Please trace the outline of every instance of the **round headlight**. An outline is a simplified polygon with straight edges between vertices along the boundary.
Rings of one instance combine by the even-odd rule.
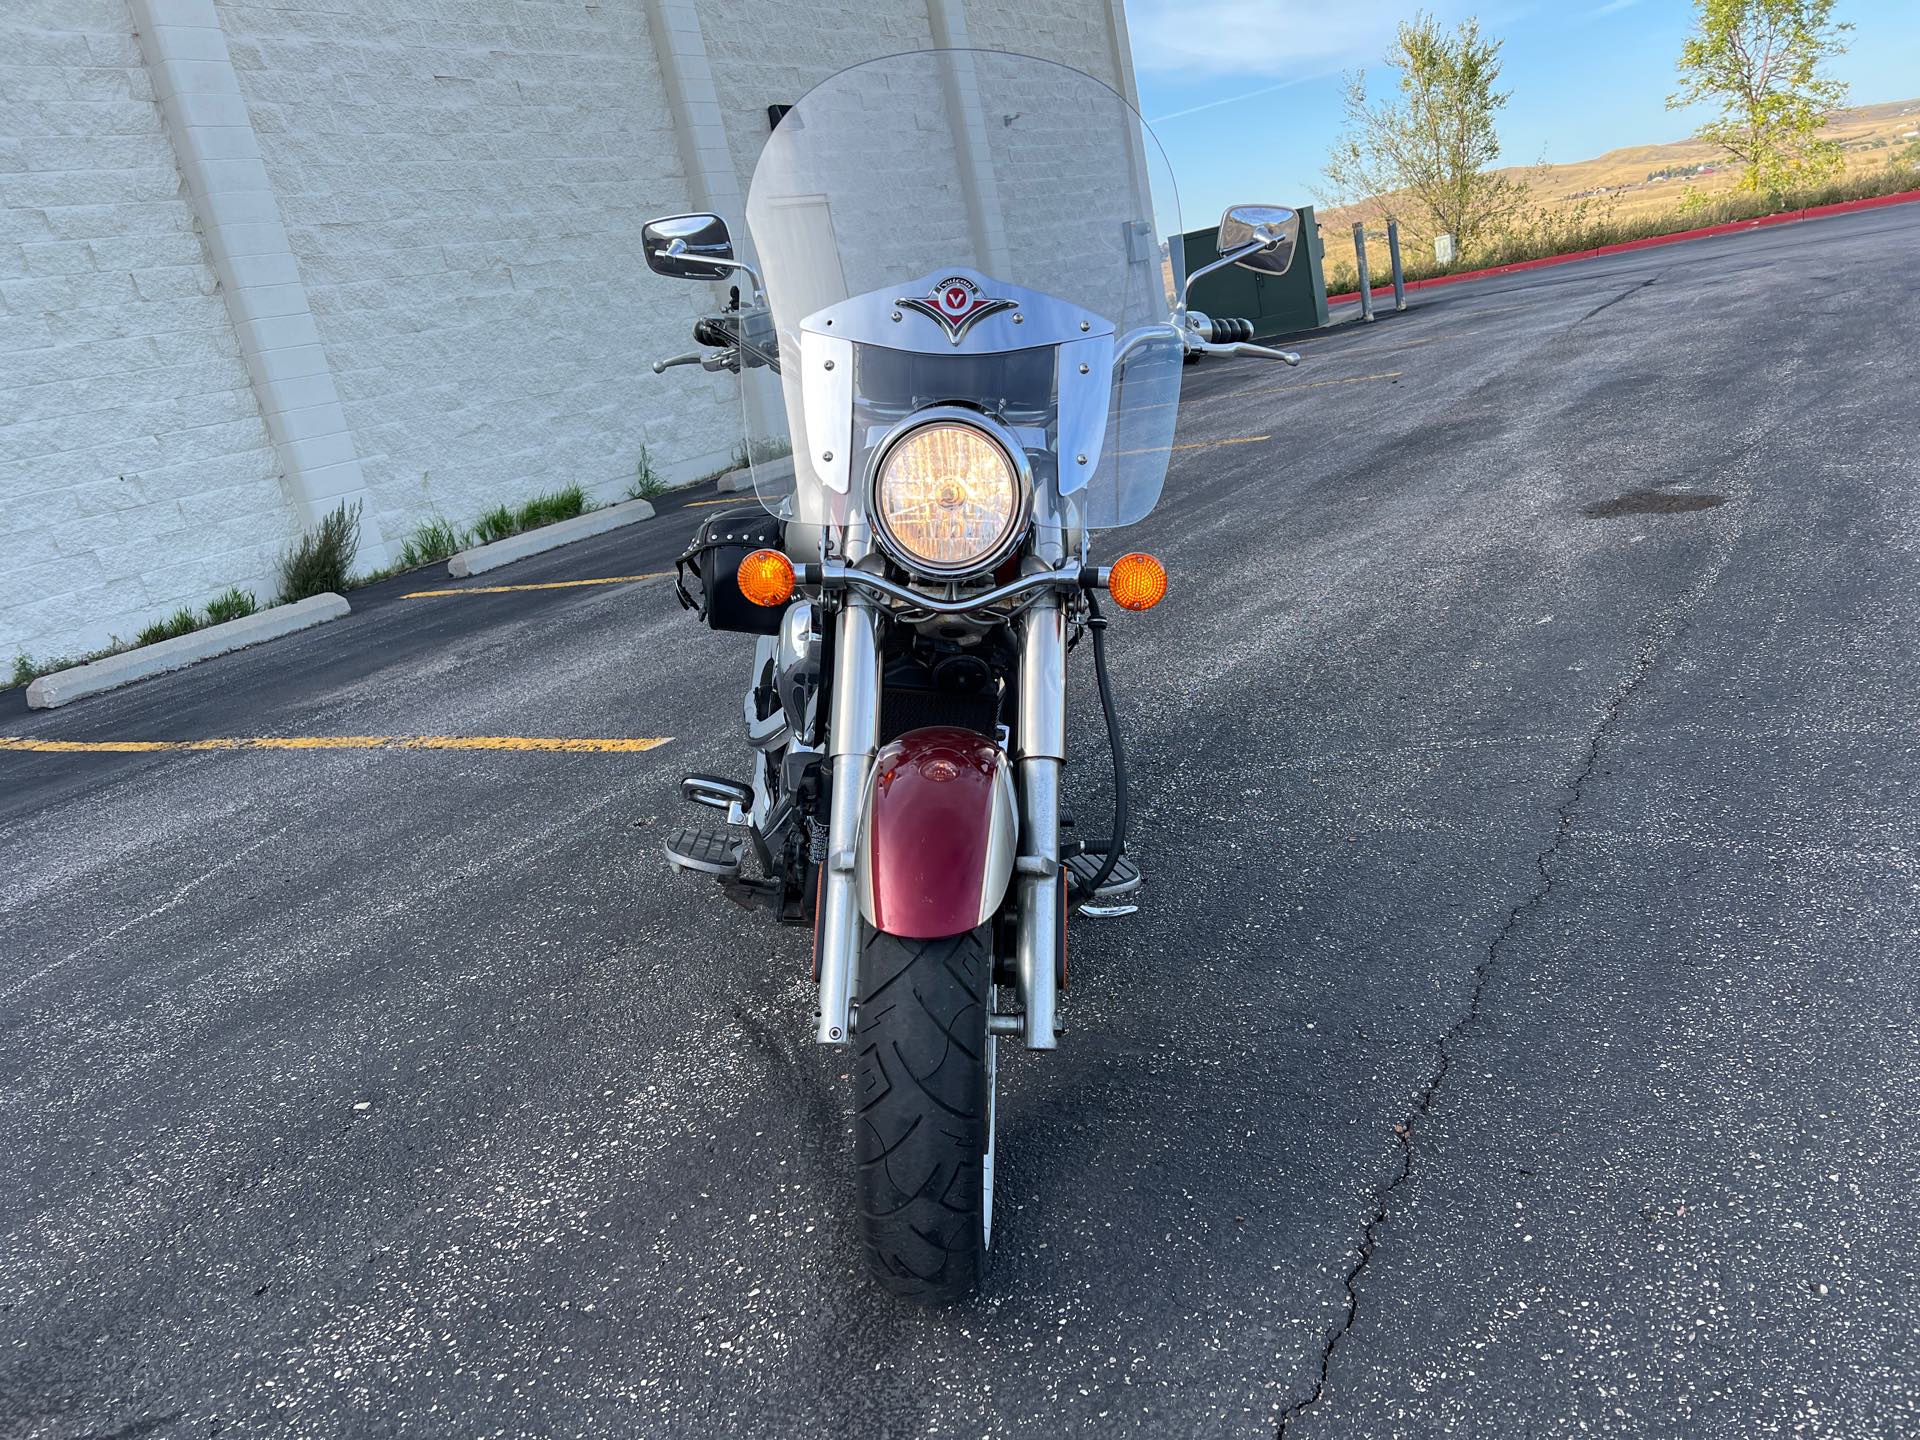
[[[917,572],[944,577],[962,575],[995,565],[1010,551],[1024,525],[1029,497],[1022,470],[1005,443],[969,420],[938,419],[907,428],[883,448],[874,487],[875,519],[879,534],[897,560]]]

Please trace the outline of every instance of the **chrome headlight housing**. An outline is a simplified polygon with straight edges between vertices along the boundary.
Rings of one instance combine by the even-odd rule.
[[[1033,498],[1032,472],[1023,448],[1010,431],[982,413],[957,406],[937,406],[917,412],[890,432],[875,450],[871,468],[871,517],[882,551],[906,569],[928,579],[953,579],[994,569],[1013,552],[1026,532]]]

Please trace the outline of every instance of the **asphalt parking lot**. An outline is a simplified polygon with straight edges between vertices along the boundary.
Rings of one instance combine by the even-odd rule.
[[[900,1306],[864,1283],[851,1226],[847,1056],[811,1044],[807,936],[774,930],[660,860],[684,771],[736,771],[744,646],[683,616],[665,579],[509,590],[666,571],[698,512],[677,513],[464,583],[420,572],[359,593],[349,620],[51,713],[0,695],[0,737],[98,746],[217,738],[389,738],[380,748],[0,751],[0,1434],[11,1436],[405,1435],[581,1436],[1887,1436],[1920,1433],[1920,1205],[1908,1126],[1920,1104],[1920,404],[1916,404],[1919,206],[1908,205],[1441,289],[1403,315],[1307,341],[1298,370],[1209,360],[1190,372],[1179,455],[1160,509],[1125,539],[1166,559],[1170,601],[1115,625],[1113,655],[1133,756],[1144,909],[1131,922],[1076,922],[1064,1048],[1003,1063],[995,1274],[977,1303],[945,1313]],[[1085,811],[1104,812],[1105,749],[1082,673],[1075,773]],[[414,737],[666,742],[584,749],[404,745]]]

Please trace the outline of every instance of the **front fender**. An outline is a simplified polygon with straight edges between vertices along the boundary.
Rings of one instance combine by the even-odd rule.
[[[878,750],[864,799],[856,841],[856,889],[861,913],[874,929],[906,938],[934,938],[967,932],[988,920],[1001,905],[1014,867],[1018,826],[1015,788],[1006,756],[991,739],[958,727],[929,727],[909,732]]]

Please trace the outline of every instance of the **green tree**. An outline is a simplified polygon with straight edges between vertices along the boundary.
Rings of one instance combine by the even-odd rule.
[[[1698,138],[1719,147],[1744,166],[1741,188],[1777,197],[1790,188],[1836,173],[1843,163],[1839,145],[1818,135],[1830,115],[1846,98],[1846,85],[1822,72],[1823,63],[1846,50],[1844,35],[1853,27],[1831,21],[1835,0],[1696,0],[1696,23],[1677,60],[1682,88],[1667,100],[1670,109],[1701,102],[1718,102],[1722,113],[1695,132]]]
[[[1495,88],[1501,72],[1500,41],[1482,37],[1476,20],[1468,19],[1450,34],[1426,11],[1401,24],[1384,63],[1398,74],[1394,93],[1379,101],[1369,100],[1364,70],[1346,77],[1345,128],[1334,144],[1325,171],[1336,196],[1382,208],[1388,196],[1425,235],[1452,234],[1463,256],[1498,232],[1525,200],[1525,186],[1487,170],[1500,153],[1494,118],[1511,96]]]

